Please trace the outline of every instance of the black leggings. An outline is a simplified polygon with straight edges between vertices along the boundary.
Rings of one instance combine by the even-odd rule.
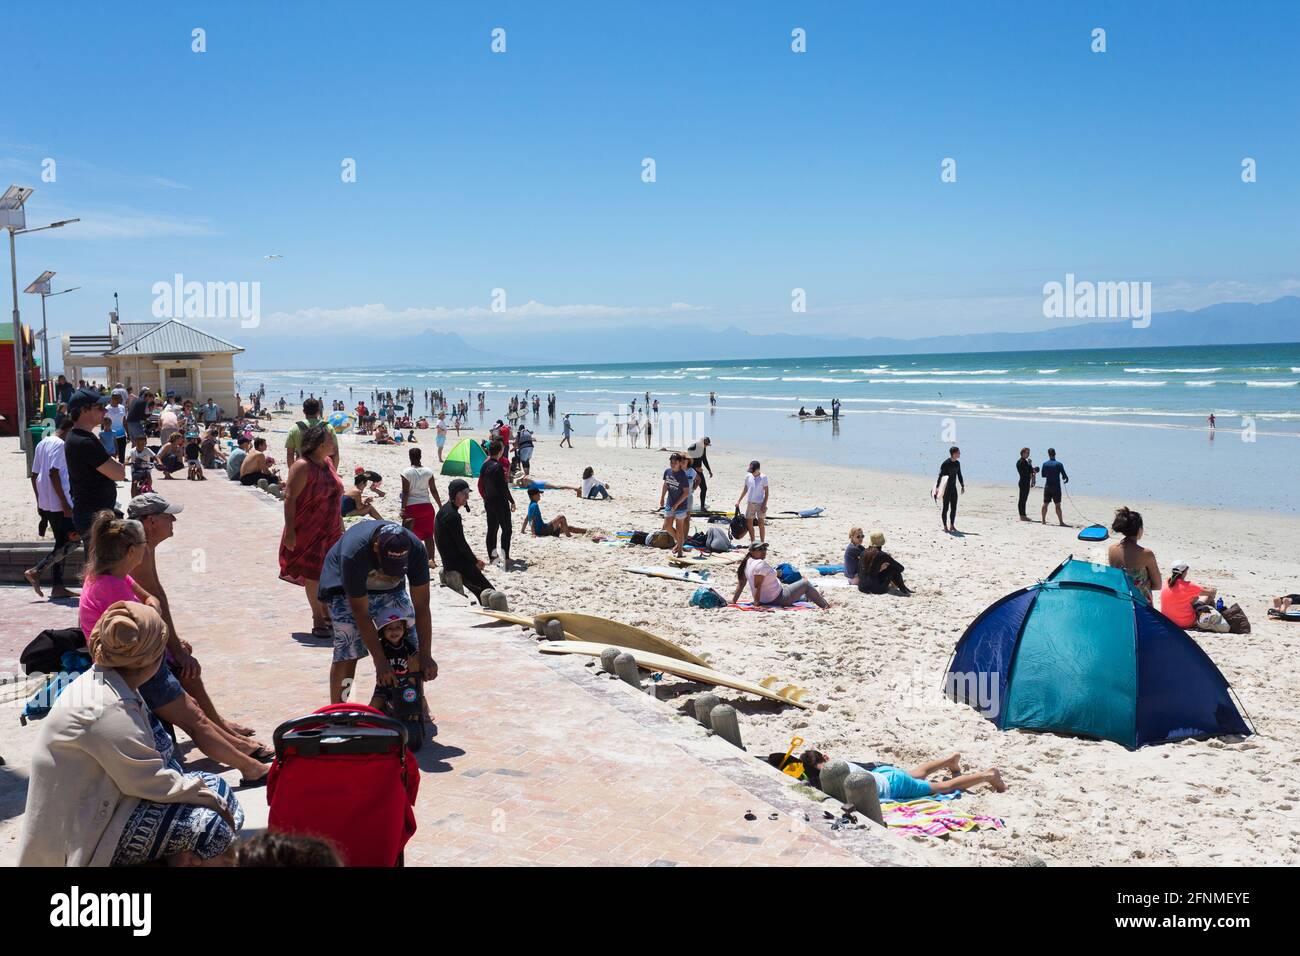
[[[460,575],[464,586],[472,592],[477,599],[483,590],[491,589],[492,585],[474,564],[466,566],[454,566],[444,565],[444,571],[454,571]]]
[[[942,515],[945,525],[950,527],[955,526],[955,520],[957,511],[958,497],[958,493],[955,487],[950,486],[944,492],[942,507]]]
[[[509,558],[512,533],[512,514],[509,508],[508,502],[503,499],[488,499],[484,501],[487,521],[486,546],[490,557],[496,549],[499,529],[501,539],[501,549],[507,562]]]
[[[1018,511],[1020,517],[1027,517],[1026,510],[1026,505],[1030,490],[1030,486],[1028,482],[1019,484]]]

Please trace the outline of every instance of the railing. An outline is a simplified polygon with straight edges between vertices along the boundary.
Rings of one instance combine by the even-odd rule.
[[[101,355],[111,350],[113,346],[111,336],[69,336],[69,354],[80,355]]]

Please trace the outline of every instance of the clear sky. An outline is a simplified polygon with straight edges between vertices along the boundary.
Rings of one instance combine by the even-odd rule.
[[[100,331],[116,290],[126,319],[148,319],[155,284],[181,272],[188,281],[260,282],[262,325],[255,331],[195,323],[255,347],[255,337],[312,327],[345,337],[425,328],[506,335],[519,324],[614,329],[623,321],[911,337],[949,332],[1043,328],[1042,283],[1072,272],[1084,279],[1152,281],[1156,311],[1234,299],[1263,301],[1300,290],[1300,3],[887,3],[339,3],[83,3],[11,3],[6,11],[5,109],[0,116],[0,179],[35,186],[28,225],[79,215],[83,223],[19,240],[19,288],[47,267],[81,291],[49,303],[58,331]],[[791,316],[793,288],[806,289],[808,314]],[[1256,159],[1258,182],[1241,182],[1242,158]],[[506,314],[490,312],[492,289],[506,289]],[[957,182],[940,182],[940,163],[955,158]],[[1091,52],[1093,28],[1106,29],[1106,53]],[[341,181],[343,159],[356,159],[356,183]],[[192,29],[206,30],[206,53],[192,52]],[[791,51],[793,29],[805,29],[807,53]],[[493,53],[491,30],[505,29],[506,53]],[[41,182],[43,159],[56,160],[56,182]],[[641,181],[645,157],[656,161],[656,182]]]

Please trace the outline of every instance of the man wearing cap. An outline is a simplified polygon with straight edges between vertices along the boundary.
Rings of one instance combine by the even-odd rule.
[[[765,523],[768,500],[770,491],[768,477],[762,474],[759,460],[750,461],[744,486],[733,510],[739,514],[741,500],[746,501],[745,516],[750,542],[754,542],[754,533],[755,523],[759,528],[760,540],[765,540]]]
[[[127,518],[139,521],[145,533],[146,551],[132,575],[138,585],[158,600],[162,617],[167,625],[167,655],[158,672],[140,688],[141,694],[155,711],[171,715],[163,718],[185,730],[207,755],[244,771],[247,779],[259,779],[262,775],[253,762],[265,762],[267,748],[252,739],[252,729],[224,719],[211,701],[201,677],[201,669],[189,643],[180,639],[171,613],[167,595],[157,572],[156,548],[172,536],[176,517],[183,509],[183,505],[170,503],[160,494],[150,492],[133,497],[127,507]]]
[[[413,533],[391,521],[367,520],[354,524],[335,543],[324,558],[317,596],[329,609],[334,636],[334,649],[330,675],[331,703],[341,703],[355,674],[357,660],[368,652],[374,661],[378,685],[393,686],[396,677],[384,653],[373,621],[394,614],[402,618],[415,620],[419,654],[425,681],[437,677],[437,665],[431,654],[431,620],[429,606],[429,567],[426,547]]]
[[[712,471],[707,459],[707,449],[711,445],[711,441],[707,436],[688,447],[686,454],[692,461],[692,466],[696,472],[696,485],[699,489],[700,499],[700,510],[707,511],[707,483],[703,470],[707,468],[709,477],[712,477]]]
[[[477,558],[466,540],[459,511],[463,508],[468,510],[469,484],[462,479],[455,479],[449,484],[447,501],[441,505],[435,519],[435,545],[443,561],[444,572],[454,571],[460,575],[463,583],[476,597],[492,586],[483,574],[486,562]]]
[[[252,442],[250,435],[246,433],[241,433],[236,438],[236,449],[231,452],[226,461],[226,471],[229,481],[240,481],[240,470]]]
[[[126,480],[125,466],[110,455],[92,429],[104,419],[102,408],[109,400],[96,390],[87,388],[74,393],[68,401],[68,414],[74,424],[65,441],[65,453],[73,505],[72,521],[74,529],[80,534],[88,555],[88,533],[97,512],[107,509],[116,512],[117,482]]]
[[[133,441],[137,437],[145,437],[151,399],[152,394],[150,388],[142,387],[137,397],[131,402],[127,411],[126,421],[127,437]]]

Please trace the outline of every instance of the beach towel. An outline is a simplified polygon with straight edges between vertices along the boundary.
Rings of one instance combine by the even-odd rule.
[[[764,605],[747,602],[731,603],[726,606],[731,609],[766,612],[772,611],[808,610],[817,609],[815,604],[805,601],[800,601],[788,606]]]
[[[911,835],[921,835],[941,837],[953,833],[967,832],[978,829],[1005,829],[1005,823],[1001,818],[961,812],[935,799],[924,799],[905,802],[882,802],[881,809],[885,825]]]

